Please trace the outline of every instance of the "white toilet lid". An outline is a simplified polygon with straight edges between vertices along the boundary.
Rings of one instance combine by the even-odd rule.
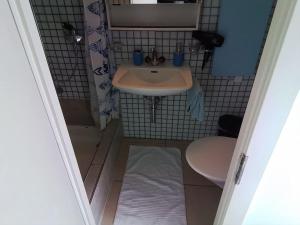
[[[213,181],[218,182],[224,182],[227,176],[231,160],[237,139],[233,138],[217,136],[208,137],[202,138],[191,143],[188,147],[186,151],[186,158],[189,164],[195,171]]]

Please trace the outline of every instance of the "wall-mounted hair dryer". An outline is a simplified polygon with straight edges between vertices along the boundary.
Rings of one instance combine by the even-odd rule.
[[[202,64],[202,70],[212,54],[212,50],[216,47],[221,47],[224,41],[224,37],[216,33],[207,32],[199,31],[193,31],[192,33],[192,37],[198,40],[203,47],[204,51],[204,56]]]

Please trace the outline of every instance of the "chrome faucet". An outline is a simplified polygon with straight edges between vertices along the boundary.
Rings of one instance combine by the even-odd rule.
[[[152,54],[151,63],[154,67],[155,66],[159,64],[159,62],[156,49],[154,46],[152,49]]]
[[[157,51],[155,47],[154,46],[151,50],[151,57],[149,56],[148,55],[145,59],[146,63],[151,64],[153,66],[157,66],[159,64],[164,62],[165,60],[165,58],[163,56],[159,57],[158,58],[158,54]]]

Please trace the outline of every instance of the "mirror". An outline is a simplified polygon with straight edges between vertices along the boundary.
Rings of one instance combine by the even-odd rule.
[[[166,3],[181,4],[192,3],[196,3],[199,1],[195,0],[110,0],[110,4],[116,5],[129,4],[155,4]]]
[[[178,30],[176,31],[185,30],[185,31],[192,30],[197,30],[199,22],[202,0],[106,0],[107,13],[108,17],[109,27],[112,30]]]

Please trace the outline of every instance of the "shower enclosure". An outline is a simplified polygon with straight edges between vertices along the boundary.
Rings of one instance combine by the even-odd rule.
[[[101,18],[98,14],[100,6],[98,1],[83,1],[79,0],[63,1],[30,0],[30,2],[54,84],[61,106],[75,153],[88,198],[96,221],[99,221],[108,195],[111,178],[112,165],[116,157],[121,136],[121,130],[118,120],[110,120],[117,117],[117,102],[111,97],[117,94],[111,87],[109,83],[111,78],[111,73],[109,73],[109,62],[108,58],[104,66],[103,60],[97,63],[97,68],[92,69],[95,64],[95,54],[103,54],[108,57],[108,47],[90,43],[91,35],[99,35],[95,40],[100,40],[102,33],[98,32],[97,27],[93,27],[93,24],[87,24],[86,16],[87,10],[94,16]],[[100,58],[96,55],[96,61]]]

